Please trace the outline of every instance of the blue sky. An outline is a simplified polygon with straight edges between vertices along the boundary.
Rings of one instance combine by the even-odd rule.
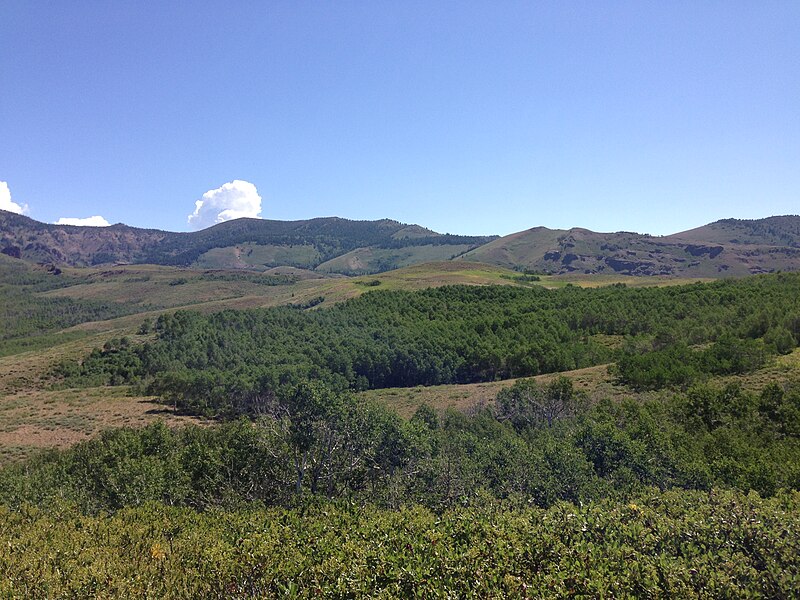
[[[100,215],[108,221],[179,231],[192,229],[187,219],[201,199],[207,211],[228,202],[224,184],[239,181],[255,185],[263,218],[298,219],[333,215],[357,219],[392,218],[455,234],[505,234],[539,225],[668,234],[726,217],[755,218],[800,211],[800,2],[677,2],[413,2],[172,2],[56,2],[3,0],[0,4],[0,182],[6,182],[11,201],[41,221]],[[249,186],[227,216],[255,211]]]

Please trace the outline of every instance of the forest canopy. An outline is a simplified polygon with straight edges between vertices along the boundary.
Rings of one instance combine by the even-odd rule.
[[[185,311],[162,315],[154,324],[157,340],[140,345],[111,343],[82,360],[62,363],[55,371],[68,385],[136,383],[191,412],[208,415],[241,413],[257,397],[313,378],[341,390],[480,382],[558,372],[616,361],[619,380],[641,390],[689,384],[710,375],[749,372],[762,366],[769,356],[792,350],[800,337],[800,275],[782,274],[719,282],[657,288],[629,288],[619,286],[591,289],[572,287],[556,290],[499,286],[453,286],[414,292],[376,290],[323,311],[289,307],[221,312],[209,315]]]

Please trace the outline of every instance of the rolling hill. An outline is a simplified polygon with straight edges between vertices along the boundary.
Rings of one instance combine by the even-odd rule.
[[[659,237],[628,232],[598,233],[580,228],[557,230],[538,227],[499,238],[461,255],[458,259],[493,264],[516,270],[525,270],[548,274],[615,274],[639,276],[694,277],[741,276],[782,270],[793,271],[800,270],[800,216],[780,216],[757,220],[724,219],[690,231]]]
[[[290,267],[330,274],[358,275],[373,274],[422,263],[455,260],[486,263],[509,269],[555,275],[615,275],[684,278],[709,278],[800,270],[800,216],[779,216],[756,220],[725,219],[691,230],[661,237],[629,232],[600,233],[581,228],[560,230],[537,227],[502,237],[440,234],[418,225],[408,225],[392,220],[356,221],[333,217],[296,221],[239,219],[222,223],[198,232],[180,233],[135,228],[120,224],[105,228],[52,225],[0,210],[0,252],[16,258],[56,265],[83,266],[119,263],[148,264],[204,269],[239,269],[265,271],[278,267]]]

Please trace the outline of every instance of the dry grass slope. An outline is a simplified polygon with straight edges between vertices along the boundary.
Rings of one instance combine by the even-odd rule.
[[[495,399],[499,391],[517,381],[513,379],[486,383],[447,385],[425,387],[380,389],[361,392],[360,396],[380,402],[407,418],[413,415],[418,407],[425,404],[439,411],[450,409],[469,411],[488,404]],[[546,384],[555,377],[563,375],[571,379],[576,389],[584,391],[591,402],[607,398],[617,400],[636,396],[642,398],[663,392],[634,393],[629,389],[616,383],[608,370],[609,365],[601,365],[563,373],[542,375],[534,378],[537,382]],[[748,391],[758,393],[769,383],[791,384],[800,385],[800,349],[796,349],[792,354],[779,357],[762,369],[750,374],[715,378],[710,384],[721,386],[735,382]]]

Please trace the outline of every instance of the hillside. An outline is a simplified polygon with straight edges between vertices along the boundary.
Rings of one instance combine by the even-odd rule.
[[[420,227],[386,219],[377,221],[354,221],[335,217],[296,221],[280,221],[261,219],[239,219],[222,223],[198,232],[180,233],[134,228],[119,223],[110,227],[83,227],[45,224],[17,214],[0,211],[0,251],[12,257],[59,265],[82,266],[116,263],[146,263],[185,267],[264,270],[280,266],[312,268],[353,251],[377,252],[380,259],[328,265],[324,271],[351,274],[373,273],[433,259],[446,258],[483,244],[493,238],[444,235]]]
[[[725,219],[694,229],[668,236],[668,239],[673,239],[679,241],[701,241],[707,243],[754,245],[786,246],[800,248],[800,216],[777,216],[754,220]]]
[[[583,273],[588,275],[613,273],[637,276],[703,277],[739,276],[777,271],[800,271],[800,216],[781,216],[751,221],[726,219],[692,230],[662,237],[627,232],[599,233],[580,228],[557,230],[538,227],[499,238],[464,254],[459,259],[495,264],[507,268],[552,274]]]
[[[778,216],[757,220],[724,219],[698,228],[661,237],[629,232],[600,233],[581,228],[561,230],[536,227],[499,238],[440,234],[416,225],[408,225],[393,220],[357,221],[333,217],[296,221],[236,219],[197,232],[179,233],[137,228],[119,224],[104,228],[51,225],[0,210],[0,252],[16,258],[57,265],[84,266],[120,263],[150,264],[201,269],[237,269],[265,271],[278,267],[290,267],[330,274],[357,275],[373,274],[427,262],[457,260],[485,263],[519,271],[526,270],[544,274],[652,276],[679,278],[712,278],[800,270],[800,216]]]

